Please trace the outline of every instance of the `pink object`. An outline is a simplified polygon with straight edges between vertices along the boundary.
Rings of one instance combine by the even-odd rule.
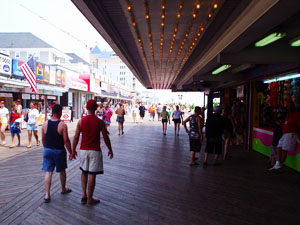
[[[106,110],[106,115],[105,120],[109,122],[111,122],[112,113],[110,109],[108,107]]]

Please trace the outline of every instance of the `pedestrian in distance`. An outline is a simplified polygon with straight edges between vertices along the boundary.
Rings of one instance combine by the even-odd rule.
[[[105,107],[105,118],[104,120],[106,125],[107,133],[110,134],[109,131],[110,130],[111,118],[113,114],[113,113],[109,107],[108,103]]]
[[[157,112],[158,120],[159,122],[162,118],[161,114],[162,112],[163,106],[159,103],[156,110]]]
[[[229,159],[230,155],[229,154],[229,146],[234,136],[233,125],[232,120],[232,116],[231,107],[225,107],[222,112],[222,115],[224,119],[225,125],[223,135],[224,143],[225,141],[224,147],[224,151],[223,160]]]
[[[61,194],[66,194],[71,192],[72,190],[66,187],[66,179],[67,157],[65,146],[69,153],[69,160],[73,160],[71,144],[68,134],[68,128],[66,124],[60,120],[62,113],[62,106],[55,104],[52,108],[52,116],[50,120],[46,120],[42,128],[42,143],[44,147],[43,158],[43,164],[42,169],[45,173],[44,181],[45,187],[45,193],[44,202],[49,204],[50,200],[50,192],[53,172],[56,167],[56,172],[58,172],[60,176],[61,188]]]
[[[139,113],[139,110],[138,105],[135,105],[135,106],[132,111],[133,123],[138,123],[138,118],[137,117]]]
[[[78,121],[78,122],[73,141],[73,145],[72,158],[76,158],[77,154],[76,149],[79,139],[81,133],[82,137],[79,154],[80,158],[80,168],[82,172],[81,176],[82,194],[81,203],[86,204],[90,206],[94,205],[100,202],[99,198],[94,200],[93,195],[96,183],[96,174],[103,174],[103,160],[102,151],[100,147],[100,134],[101,132],[105,143],[109,150],[108,155],[112,160],[113,156],[113,153],[110,140],[108,135],[104,121],[99,119],[95,114],[97,107],[96,101],[91,99],[87,103],[88,115]]]
[[[0,131],[1,139],[1,143],[0,145],[3,146],[6,144],[5,137],[5,131],[8,125],[9,119],[9,112],[7,108],[5,107],[5,103],[4,101],[0,101]]]
[[[152,121],[154,121],[155,117],[156,108],[154,104],[152,104],[149,109],[149,112],[150,116],[149,120],[150,122],[152,117]]]
[[[201,108],[197,106],[196,105],[194,112],[194,114],[189,116],[183,121],[183,125],[188,135],[189,135],[190,149],[191,154],[190,155],[190,160],[189,165],[193,166],[194,165],[200,165],[196,162],[197,158],[195,157],[197,152],[200,153],[203,138],[202,133],[202,125],[201,121],[202,119],[200,115],[201,113]],[[186,124],[189,122],[190,128],[188,129]]]
[[[222,135],[224,131],[225,127],[225,121],[223,117],[221,115],[222,109],[220,106],[216,106],[212,115],[209,115],[206,121],[206,137],[207,139],[205,152],[204,165],[208,165],[208,155],[213,153],[215,154],[214,161],[213,165],[219,165],[218,159],[219,157],[222,153]]]
[[[143,124],[144,120],[145,114],[146,109],[143,103],[139,106],[139,110],[140,120]]]
[[[126,112],[124,108],[124,106],[121,102],[120,105],[120,106],[116,111],[117,117],[116,121],[118,122],[118,130],[120,136],[121,132],[123,136],[124,132],[124,128],[125,116]]]
[[[38,119],[39,113],[37,109],[37,103],[30,102],[30,107],[29,111],[26,112],[25,115],[28,116],[27,127],[28,135],[28,139],[29,143],[27,147],[27,148],[31,148],[32,146],[32,132],[36,140],[36,145],[39,146],[40,144],[38,136]]]
[[[162,123],[163,135],[166,135],[167,127],[168,121],[170,125],[170,121],[169,112],[167,111],[167,107],[165,106],[164,105],[161,113]]]
[[[18,114],[18,105],[16,104],[15,103],[12,107],[12,109],[10,119],[10,124],[11,142],[11,146],[10,144],[9,148],[13,148],[16,147],[14,139],[16,134],[18,139],[18,145],[16,146],[20,146],[20,130],[21,116],[19,112]]]
[[[174,125],[175,137],[176,135],[179,136],[180,126],[180,125],[183,120],[182,112],[180,110],[178,105],[177,104],[176,109],[172,114],[172,116],[174,123]]]

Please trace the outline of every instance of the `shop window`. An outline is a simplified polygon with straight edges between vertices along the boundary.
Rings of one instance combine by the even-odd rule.
[[[20,51],[16,51],[15,54],[15,58],[18,59],[20,58]]]

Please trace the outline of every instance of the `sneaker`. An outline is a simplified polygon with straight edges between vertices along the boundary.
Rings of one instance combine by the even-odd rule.
[[[276,170],[280,169],[282,167],[280,165],[276,164],[271,168],[270,167],[269,171]]]

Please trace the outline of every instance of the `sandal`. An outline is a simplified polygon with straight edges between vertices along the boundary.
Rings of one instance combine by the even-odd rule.
[[[66,191],[60,193],[63,194],[61,195],[67,194],[71,192],[72,192],[72,190],[68,188],[66,188]]]
[[[51,199],[50,201],[50,198],[46,199],[45,197],[44,199],[44,203],[50,203]]]
[[[11,146],[8,147],[10,148],[15,148],[16,146],[15,145],[11,145]]]
[[[87,197],[83,197],[85,198],[81,198],[81,204],[87,204]]]
[[[36,146],[40,146],[40,141],[38,141],[36,145]]]
[[[29,145],[28,144],[27,148],[31,148],[33,146]]]

